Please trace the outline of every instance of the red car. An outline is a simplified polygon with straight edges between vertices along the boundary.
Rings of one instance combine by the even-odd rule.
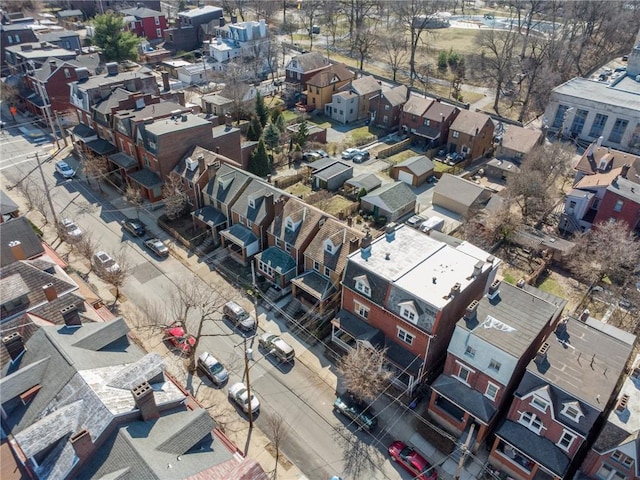
[[[195,346],[196,338],[192,335],[186,335],[184,328],[180,326],[174,324],[163,328],[163,332],[165,336],[165,340],[169,341],[173,346],[181,350],[182,352],[187,353]]]
[[[412,448],[408,446],[402,441],[395,441],[387,448],[392,461],[397,462],[417,480],[436,480],[438,476],[436,469],[423,457]]]

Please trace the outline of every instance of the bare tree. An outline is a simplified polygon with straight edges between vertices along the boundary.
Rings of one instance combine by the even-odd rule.
[[[287,437],[289,433],[287,422],[285,420],[281,415],[274,411],[266,413],[266,425],[263,432],[270,438],[272,446],[275,450],[275,465],[272,478],[276,480],[278,473],[278,465],[282,443]]]
[[[21,181],[17,183],[16,187],[26,202],[27,212],[29,212],[35,208],[35,203],[34,199],[36,195],[35,186],[34,182],[28,178],[26,178]]]
[[[78,254],[88,261],[90,267],[89,272],[93,271],[93,261],[92,263],[93,256],[99,248],[99,243],[93,236],[90,232],[85,232],[80,240],[76,243],[71,246],[74,248]]]
[[[393,81],[396,82],[397,72],[405,65],[408,55],[408,43],[404,35],[399,35],[395,33],[396,27],[392,27],[391,31],[390,31],[379,40],[386,54],[387,58],[386,58],[393,73]]]
[[[517,47],[519,36],[516,32],[510,31],[486,30],[478,34],[478,43],[482,50],[482,61],[483,65],[480,66],[487,75],[487,80],[494,84],[495,92],[495,98],[493,108],[496,113],[499,113],[499,102],[502,95],[504,87],[511,82],[514,74],[514,52]]]
[[[134,206],[136,210],[136,215],[139,220],[140,216],[140,209],[144,202],[144,200],[138,187],[129,183],[125,189],[125,196],[126,200]]]
[[[339,427],[334,434],[334,438],[343,453],[343,458],[344,468],[343,472],[346,477],[355,479],[370,478],[373,473],[381,467],[385,459],[377,448],[361,440],[344,427]]]
[[[322,7],[321,3],[315,2],[302,2],[299,11],[299,15],[302,20],[304,27],[307,31],[310,41],[310,45],[309,49],[312,50],[313,48],[314,35],[313,34],[313,26],[316,22],[320,14]]]
[[[514,211],[509,202],[505,199],[503,203],[496,210],[488,211],[485,209],[473,209],[463,222],[464,239],[482,248],[489,248],[501,241],[510,241],[518,229],[522,224],[522,218],[519,211]]]
[[[47,200],[47,195],[40,186],[33,181],[31,184],[31,196],[33,204],[34,209],[43,217],[44,221],[44,225],[48,225],[50,212],[51,211]]]
[[[340,2],[341,8],[347,18],[349,26],[349,33],[351,38],[355,38],[354,33],[359,29],[365,26],[367,19],[370,18],[371,14],[379,8],[380,4],[380,0],[341,0]]]
[[[188,195],[180,177],[178,175],[171,173],[168,177],[163,186],[162,190],[165,206],[165,212],[168,218],[173,220],[181,215],[184,211],[188,202]]]
[[[121,249],[113,258],[117,264],[117,268],[104,268],[100,270],[99,275],[104,281],[113,287],[114,302],[112,306],[116,305],[120,298],[122,288],[132,272],[131,266],[124,249]]]
[[[338,28],[340,23],[342,13],[341,4],[333,0],[321,0],[320,4],[322,8],[321,15],[321,22],[324,28],[328,29],[332,39],[332,45],[335,47]]]
[[[527,85],[522,100],[522,105],[520,113],[518,117],[518,121],[522,122],[528,113],[530,101],[534,92],[538,91],[538,81],[540,74],[544,71],[543,68],[547,62],[550,49],[550,44],[547,40],[536,37],[529,42],[529,47],[525,55],[522,56],[522,76]]]
[[[359,64],[359,69],[363,70],[364,61],[370,58],[371,55],[378,42],[378,38],[375,32],[375,25],[367,25],[359,28],[356,32],[356,36],[353,42],[353,50],[357,53]]]
[[[417,74],[417,62],[416,57],[419,46],[423,43],[427,34],[434,37],[434,30],[427,29],[434,13],[438,11],[441,2],[430,0],[401,0],[394,4],[399,20],[403,24],[405,31],[409,31],[409,55],[410,77],[410,83],[412,86]]]
[[[385,350],[378,350],[359,344],[355,348],[351,349],[348,354],[342,357],[338,364],[338,370],[343,378],[344,384],[351,393],[362,400],[373,400],[387,387],[392,376],[391,372],[384,369],[385,357]]]
[[[85,152],[82,156],[82,166],[85,178],[90,185],[92,180],[95,180],[99,188],[100,192],[103,192],[101,181],[105,179],[109,171],[109,166],[106,157]]]
[[[232,115],[235,115],[235,119],[239,123],[241,118],[244,114],[244,98],[248,89],[247,85],[243,79],[245,75],[245,67],[235,61],[230,61],[227,65],[224,72],[223,78],[225,86],[221,94],[232,101]]]

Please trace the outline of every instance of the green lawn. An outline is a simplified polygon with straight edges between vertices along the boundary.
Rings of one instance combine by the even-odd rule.
[[[545,278],[543,282],[538,285],[538,288],[543,291],[557,296],[563,298],[565,298],[567,294],[564,290],[559,282],[554,278],[552,273]]]
[[[389,162],[393,164],[397,164],[411,157],[418,155],[417,153],[410,149],[409,149],[397,153],[385,159],[385,161]]]

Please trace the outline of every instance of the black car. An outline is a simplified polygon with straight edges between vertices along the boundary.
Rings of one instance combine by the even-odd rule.
[[[144,241],[144,246],[149,250],[159,257],[163,258],[168,257],[169,253],[168,247],[160,240],[156,238],[151,238]]]
[[[347,393],[337,397],[334,403],[334,411],[346,416],[362,428],[369,432],[373,432],[377,426],[378,421],[371,407],[359,400],[354,396]]]
[[[130,233],[135,236],[141,236],[145,234],[145,227],[141,220],[128,218],[122,222],[122,227]]]
[[[370,158],[370,153],[367,151],[363,151],[359,153],[358,153],[352,157],[352,161],[355,163],[363,163],[369,160]]]

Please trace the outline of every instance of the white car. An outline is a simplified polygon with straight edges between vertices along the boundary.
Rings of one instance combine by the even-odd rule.
[[[103,251],[97,251],[93,256],[93,262],[95,267],[99,270],[103,272],[110,273],[115,273],[119,271],[120,267],[112,257]]]
[[[343,159],[351,159],[362,151],[356,148],[349,148],[342,152],[341,157]]]
[[[79,240],[82,236],[83,232],[71,219],[65,218],[61,222],[63,233],[67,241],[75,241]]]
[[[64,161],[58,161],[55,165],[55,169],[58,174],[65,178],[73,178],[75,175],[75,171]]]
[[[229,398],[237,404],[245,413],[249,413],[249,403],[247,387],[244,383],[239,382],[231,386],[228,393]],[[252,413],[256,413],[260,409],[260,404],[257,398],[252,394],[251,397],[250,407]]]
[[[199,356],[197,364],[198,369],[204,373],[212,382],[218,386],[220,386],[227,382],[228,378],[228,373],[224,366],[214,357],[209,352],[204,352]]]

